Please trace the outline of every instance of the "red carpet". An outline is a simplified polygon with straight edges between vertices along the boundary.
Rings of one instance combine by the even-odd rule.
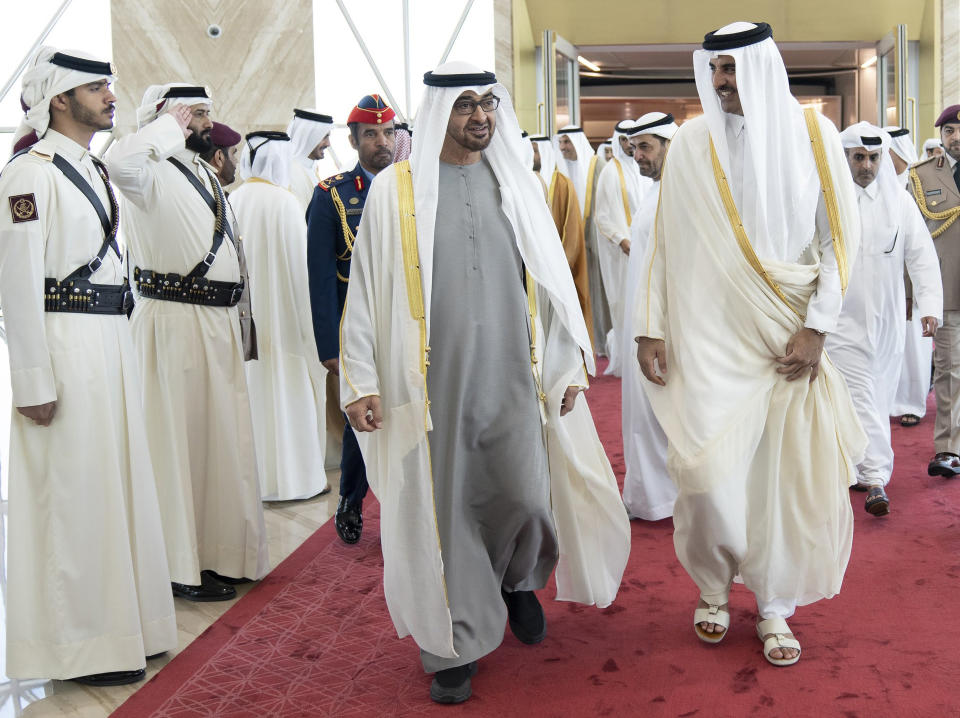
[[[732,597],[732,627],[722,644],[711,647],[696,640],[691,624],[697,591],[673,555],[671,521],[633,523],[633,549],[619,599],[606,610],[551,601],[552,588],[541,592],[549,624],[548,638],[538,647],[523,646],[508,633],[501,648],[481,662],[471,701],[457,708],[434,706],[427,697],[430,678],[422,672],[414,642],[397,640],[383,601],[376,504],[369,504],[364,539],[352,548],[339,542],[329,522],[113,714],[120,717],[143,718],[442,715],[552,717],[568,716],[731,717],[752,716],[935,717],[960,715],[960,702],[952,683],[960,671],[960,651],[955,644],[953,605],[960,594],[960,483],[926,477],[925,465],[932,452],[932,410],[917,428],[893,427],[897,464],[890,490],[892,515],[880,520],[862,511],[863,494],[851,493],[856,519],[854,550],[841,596],[799,610],[790,623],[804,646],[801,662],[787,669],[765,663],[755,634],[752,596],[737,586]],[[622,478],[619,379],[598,378],[588,394],[597,425],[618,476]]]

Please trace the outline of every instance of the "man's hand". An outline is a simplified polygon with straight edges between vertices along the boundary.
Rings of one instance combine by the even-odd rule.
[[[577,386],[569,386],[565,391],[561,404],[559,415],[564,416],[570,412],[574,407],[578,395],[582,389]]]
[[[793,381],[803,376],[808,368],[810,372],[810,383],[816,378],[819,372],[819,366],[822,356],[825,337],[812,329],[802,327],[788,342],[785,356],[774,358],[781,366],[776,370],[778,374],[786,375],[787,381]]]
[[[620,248],[626,255],[630,254],[631,243],[629,239],[623,239],[619,244]]]
[[[938,321],[935,317],[929,316],[921,317],[922,336],[927,337],[934,337],[938,328]]]
[[[660,386],[665,386],[665,378],[659,374],[666,375],[667,370],[665,340],[660,339],[654,339],[647,337],[636,337],[635,340],[638,344],[637,357],[641,371],[647,380]],[[660,374],[656,373],[659,367]]]
[[[190,136],[193,131],[187,128],[192,119],[192,113],[189,106],[182,103],[178,103],[168,112],[174,119],[182,131],[185,138]]]
[[[339,358],[334,358],[328,359],[321,362],[322,365],[327,371],[336,376],[339,376]]]
[[[17,411],[38,425],[44,427],[49,426],[56,412],[56,401],[52,401],[44,404],[22,407],[17,407]]]
[[[913,305],[913,300],[909,296],[906,300],[906,317],[907,321],[912,321]]]
[[[382,417],[380,397],[375,395],[362,398],[346,406],[346,412],[351,425],[359,432],[371,432],[382,427]]]

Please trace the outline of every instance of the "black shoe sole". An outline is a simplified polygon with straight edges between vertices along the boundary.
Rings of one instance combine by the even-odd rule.
[[[934,467],[928,467],[928,476],[940,476],[946,478],[953,478],[957,476],[957,473],[950,469],[945,467],[938,466]]]
[[[172,588],[173,597],[178,597],[193,602],[210,602],[227,601],[235,599],[237,596],[236,591],[230,594],[219,595],[215,596],[198,595],[182,592]]]
[[[145,670],[141,669],[137,671],[113,672],[77,677],[70,679],[74,682],[84,685],[99,687],[114,686],[131,684],[141,681],[145,678]]]
[[[521,642],[527,645],[534,645],[542,642],[545,638],[547,634],[546,622],[544,618],[544,628],[540,633],[532,635],[525,631],[521,624],[512,620],[508,621],[510,629],[514,636]]]

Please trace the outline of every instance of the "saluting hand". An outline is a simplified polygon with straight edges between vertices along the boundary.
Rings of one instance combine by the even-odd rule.
[[[45,404],[21,407],[17,407],[17,411],[38,425],[44,427],[49,426],[56,412],[56,400]]]
[[[346,413],[351,424],[358,432],[372,432],[382,427],[382,415],[380,397],[375,395],[362,398],[346,406]]]
[[[187,105],[182,103],[178,103],[168,112],[174,119],[184,134],[184,138],[189,137],[192,131],[187,128],[192,118],[191,108]]]

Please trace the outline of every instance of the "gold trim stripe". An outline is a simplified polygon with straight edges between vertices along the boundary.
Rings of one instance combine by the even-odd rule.
[[[842,291],[845,294],[849,281],[849,266],[840,218],[836,194],[819,124],[817,113],[811,106],[803,110],[825,202]]]
[[[628,227],[632,225],[632,217],[630,209],[627,189],[624,175],[621,163],[615,157],[612,162],[615,162],[618,174],[622,197],[626,219]]]
[[[710,142],[710,150],[716,183],[729,220],[738,244],[745,258],[750,265],[784,304],[790,308],[797,316],[803,318],[802,314],[794,307],[790,303],[780,288],[767,273],[758,258],[747,236],[731,193],[727,177],[724,172],[711,137]]]
[[[591,159],[588,167],[588,171],[586,180],[585,199],[583,216],[584,222],[591,216],[591,203],[593,194],[593,190],[595,170],[598,158],[595,154]]]

